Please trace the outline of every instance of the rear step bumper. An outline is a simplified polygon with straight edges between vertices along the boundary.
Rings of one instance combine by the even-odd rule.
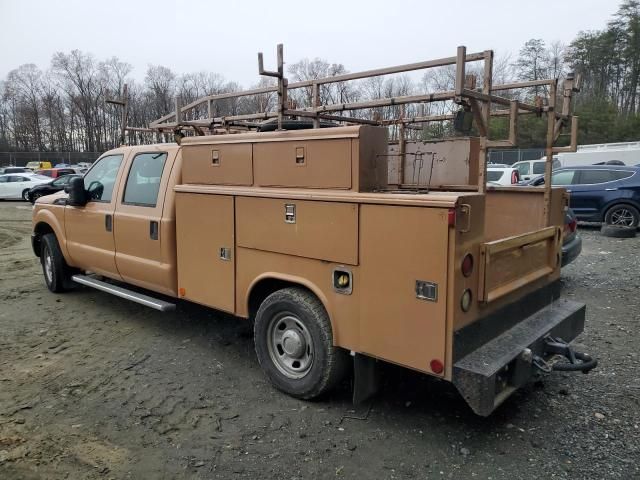
[[[82,275],[73,275],[72,280],[77,283],[94,288],[96,289],[146,306],[163,312],[170,311],[175,309],[175,304],[155,298],[105,282],[96,279],[90,276]]]
[[[587,355],[575,352],[565,343],[572,341],[584,330],[585,305],[576,302],[560,299],[539,310],[486,343],[455,362],[453,368],[453,383],[476,414],[486,417],[516,390],[541,373],[553,370],[580,370],[586,373],[598,363]],[[568,358],[574,368],[562,368],[567,363],[560,363],[554,369],[554,362],[560,359],[559,355]],[[576,358],[582,361],[577,363]]]

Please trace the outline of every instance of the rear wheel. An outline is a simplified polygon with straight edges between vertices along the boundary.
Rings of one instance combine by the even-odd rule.
[[[254,326],[255,347],[258,360],[263,370],[277,388],[297,398],[310,399],[320,396],[335,386],[344,376],[347,370],[349,357],[346,351],[333,345],[333,337],[331,325],[328,315],[321,302],[311,293],[305,289],[293,287],[280,290],[268,296],[261,305],[257,313]]]
[[[626,204],[619,204],[612,207],[606,212],[604,220],[607,225],[613,225],[629,227],[638,227],[640,220],[640,212],[634,206]]]
[[[55,234],[50,233],[42,236],[41,243],[41,253],[40,258],[46,285],[51,292],[60,293],[68,290],[72,288],[71,276],[72,272],[70,268],[65,261],[61,251]]]
[[[24,189],[22,193],[22,199],[25,201],[29,201],[29,189]]]

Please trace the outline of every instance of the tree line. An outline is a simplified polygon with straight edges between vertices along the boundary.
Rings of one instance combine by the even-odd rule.
[[[117,145],[120,125],[120,107],[105,103],[107,99],[119,97],[124,83],[128,84],[129,126],[146,126],[152,121],[173,111],[176,95],[183,105],[203,96],[242,90],[242,86],[218,73],[202,72],[179,74],[164,66],[150,65],[142,82],[131,79],[132,66],[116,57],[98,61],[89,53],[75,50],[69,53],[56,53],[45,71],[33,64],[25,64],[11,71],[0,84],[0,151],[104,151]],[[563,78],[570,71],[582,75],[582,92],[576,96],[575,112],[580,118],[579,140],[580,144],[640,140],[640,0],[624,0],[613,17],[602,30],[579,33],[568,45],[536,39],[528,40],[513,59],[510,55],[497,55],[494,63],[493,84],[549,78]],[[320,91],[322,103],[343,103],[453,88],[456,69],[452,66],[428,70],[419,80],[406,74],[324,85]],[[348,114],[370,118],[388,118],[449,113],[458,107],[449,103],[382,107]],[[346,66],[321,59],[304,59],[287,66],[289,82],[339,75],[348,72]],[[221,116],[273,110],[277,99],[273,93],[214,102],[214,115]],[[520,147],[536,147],[544,144],[545,123],[534,117],[522,118]],[[431,138],[451,133],[452,125],[445,124],[426,124],[421,130],[409,130],[410,135]],[[312,105],[312,89],[301,88],[290,92],[291,99],[300,107]],[[493,136],[504,136],[507,126],[504,119],[495,119],[491,126]],[[542,93],[539,86],[518,94],[526,99]],[[130,134],[130,141],[145,141],[145,134]],[[269,85],[269,79],[263,78],[253,88]]]

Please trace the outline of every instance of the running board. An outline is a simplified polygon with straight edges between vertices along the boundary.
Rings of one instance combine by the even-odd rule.
[[[170,311],[175,309],[175,304],[171,303],[139,293],[101,281],[89,276],[83,275],[73,275],[72,280],[77,283],[91,287],[96,289],[140,304],[163,312]]]

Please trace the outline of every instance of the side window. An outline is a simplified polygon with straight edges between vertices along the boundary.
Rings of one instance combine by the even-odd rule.
[[[0,176],[0,183],[7,183],[8,181],[8,177],[4,176]]]
[[[610,170],[579,170],[580,175],[578,180],[580,184],[585,184],[585,185],[605,183],[614,180]]]
[[[567,170],[563,171],[557,172],[552,175],[552,185],[571,185],[573,182],[575,171],[573,170]]]
[[[533,174],[544,174],[545,170],[545,166],[546,162],[542,161],[540,162],[534,162],[533,165]]]
[[[520,175],[528,175],[530,170],[530,164],[528,163],[523,163],[516,166]]]
[[[554,158],[552,165],[552,169],[560,168],[561,166],[561,162],[558,160]]]
[[[620,180],[625,179],[631,177],[634,173],[634,172],[618,170],[610,172],[613,178],[613,180]]]
[[[158,195],[163,170],[167,157],[167,153],[143,153],[136,155],[131,165],[127,180],[123,199],[123,203],[143,206],[156,207]]]
[[[112,197],[113,190],[118,171],[123,158],[123,155],[110,155],[101,158],[96,162],[91,170],[85,175],[84,180],[85,189],[87,190],[91,201],[110,202]]]
[[[73,177],[69,175],[62,175],[64,176],[58,178],[52,182],[52,185],[57,186],[63,186],[70,182],[68,181]]]

